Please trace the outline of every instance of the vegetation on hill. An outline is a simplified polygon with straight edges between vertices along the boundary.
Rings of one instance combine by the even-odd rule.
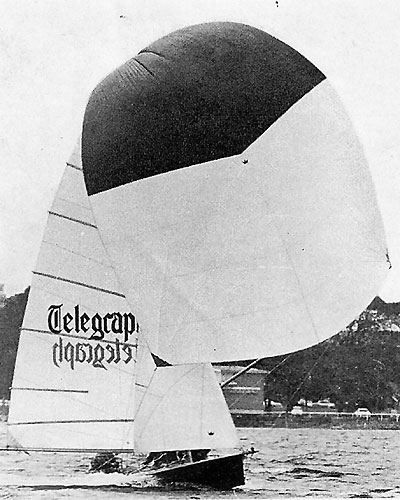
[[[10,390],[13,374],[15,361],[19,338],[20,329],[24,314],[29,293],[29,287],[24,292],[5,299],[4,303],[0,309],[0,398],[9,398]]]
[[[388,304],[377,297],[365,311],[343,331],[330,339],[314,347],[290,355],[264,360],[259,366],[271,370],[286,358],[285,362],[273,371],[265,380],[265,397],[282,403],[291,407],[301,399],[308,401],[316,401],[329,398],[339,410],[352,411],[358,407],[367,407],[372,411],[381,411],[393,408],[398,409],[400,400],[400,303]]]

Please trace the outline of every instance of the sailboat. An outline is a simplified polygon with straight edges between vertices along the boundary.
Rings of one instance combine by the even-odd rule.
[[[142,470],[165,481],[185,481],[220,488],[231,488],[244,483],[243,458],[237,434],[211,363],[252,359],[296,351],[324,341],[352,321],[376,294],[388,268],[384,233],[372,183],[362,148],[338,96],[323,74],[301,54],[272,36],[248,25],[225,22],[190,26],[158,40],[108,76],[91,94],[84,116],[82,136],[70,158],[49,213],[22,328],[12,388],[8,426],[14,449],[85,452],[140,453],[147,455]]]

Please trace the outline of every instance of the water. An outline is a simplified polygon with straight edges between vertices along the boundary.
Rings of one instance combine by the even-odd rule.
[[[132,498],[136,500],[165,499],[229,499],[299,497],[391,498],[400,496],[400,431],[301,429],[259,429],[239,429],[242,445],[248,450],[252,445],[260,452],[246,459],[246,485],[229,492],[218,492],[197,488],[189,491],[175,488],[168,491],[142,481],[140,475],[135,477],[134,486],[128,485],[132,478],[118,474],[87,474],[89,457],[81,455],[38,453],[32,454],[0,452],[0,498],[37,499],[111,500]]]

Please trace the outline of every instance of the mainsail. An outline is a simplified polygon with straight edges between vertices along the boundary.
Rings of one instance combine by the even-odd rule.
[[[181,29],[153,43],[102,81],[90,97],[84,120],[82,141],[83,169],[90,201],[106,248],[128,298],[147,327],[148,341],[153,352],[170,363],[189,363],[261,358],[303,349],[329,338],[350,323],[374,298],[388,270],[384,232],[372,182],[361,145],[336,92],[318,69],[292,48],[253,27],[232,23],[212,23]]]
[[[80,159],[80,143],[67,165],[50,212],[33,278],[20,338],[12,389],[8,423],[11,434],[24,447],[30,449],[91,450],[111,449],[132,450],[134,445],[133,433],[135,368],[137,337],[136,325],[129,324],[129,333],[124,334],[118,317],[109,318],[105,329],[102,320],[107,313],[119,313],[122,319],[131,312],[102,244],[85,190]]]

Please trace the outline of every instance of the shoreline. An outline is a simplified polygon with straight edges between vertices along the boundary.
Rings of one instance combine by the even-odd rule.
[[[352,414],[328,413],[309,413],[301,415],[293,415],[284,413],[244,412],[231,412],[235,426],[242,428],[258,428],[262,427],[273,428],[319,428],[345,430],[369,429],[372,430],[400,430],[400,423],[399,419],[400,415],[394,414],[373,414],[368,417],[358,417]]]
[[[330,413],[306,413],[302,415],[293,415],[282,412],[266,412],[244,411],[231,411],[231,415],[236,428],[287,428],[291,429],[312,428],[316,428],[338,430],[400,430],[400,414],[373,414],[368,417],[358,417],[352,414]],[[7,425],[7,411],[0,406],[0,424]]]

